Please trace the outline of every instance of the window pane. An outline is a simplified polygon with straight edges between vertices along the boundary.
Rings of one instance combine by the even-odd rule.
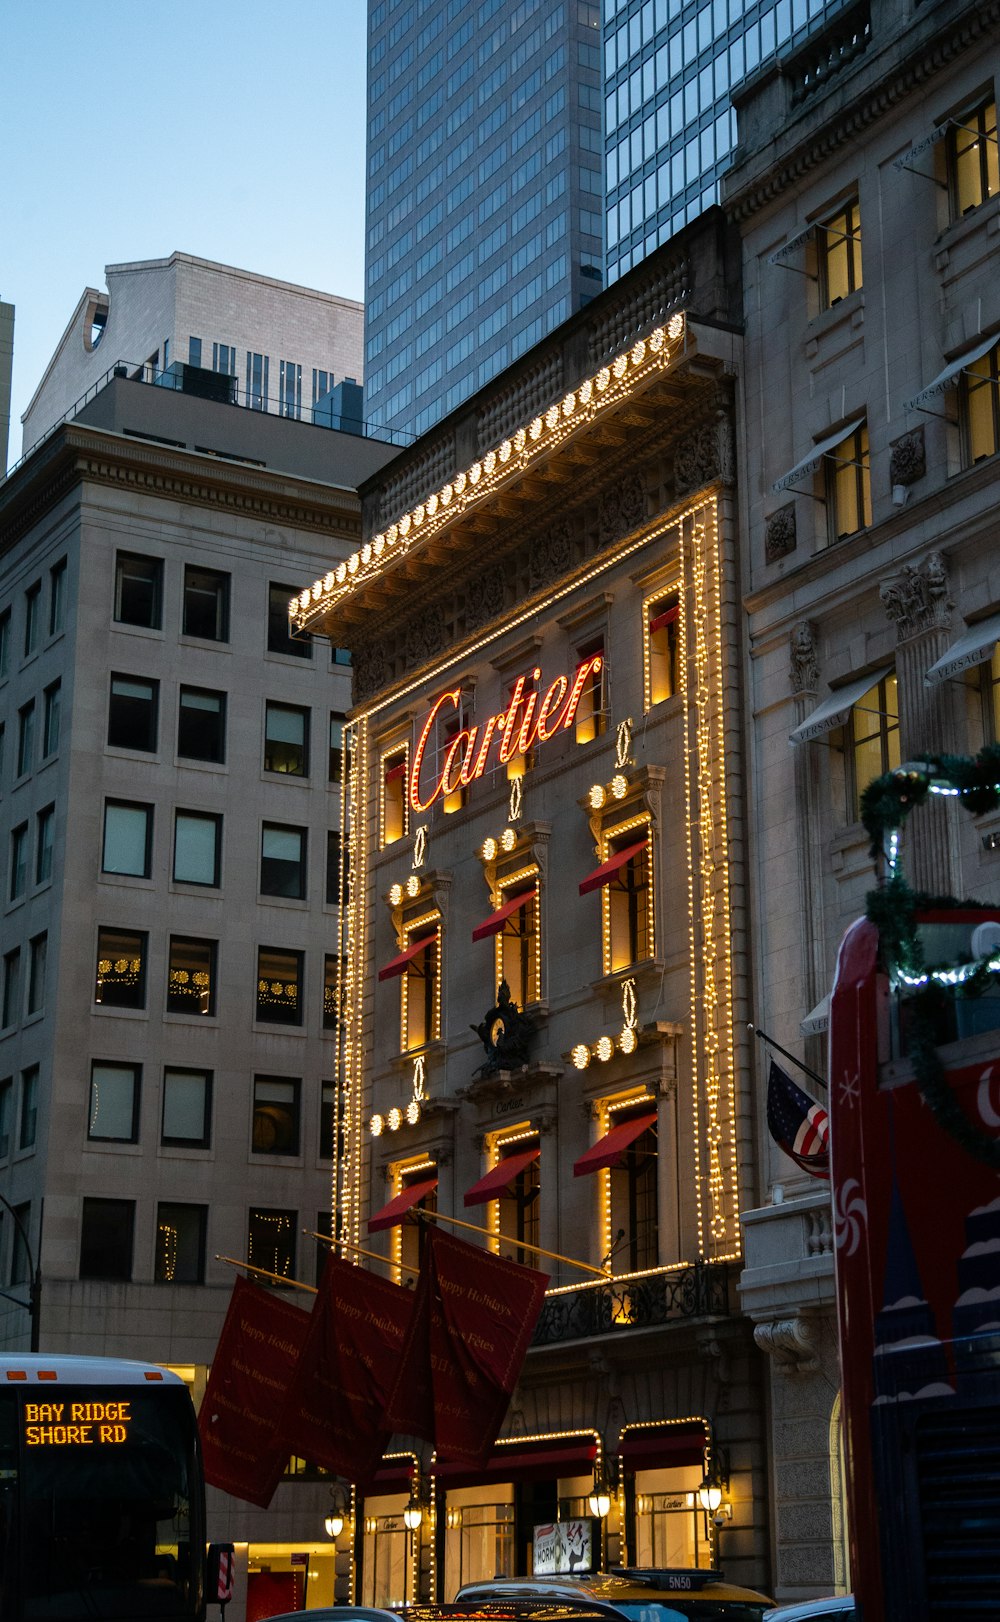
[[[41,583],[37,582],[25,592],[25,617],[24,656],[28,657],[37,647],[39,638],[41,614]]]
[[[338,904],[341,867],[341,839],[338,830],[328,830],[327,839],[326,892],[326,901],[329,906]]]
[[[165,1069],[164,1076],[162,1127],[162,1141],[166,1144],[208,1147],[210,1136],[211,1072],[176,1069]]]
[[[133,1201],[84,1198],[81,1231],[80,1277],[118,1281],[130,1281],[132,1273],[134,1214],[135,1209]]]
[[[215,1011],[215,967],[216,943],[212,941],[171,937],[168,975],[167,1012],[197,1015],[213,1015]]]
[[[299,1098],[300,1084],[298,1080],[258,1074],[254,1079],[254,1097],[252,1135],[252,1144],[254,1153],[296,1155],[299,1151]]]
[[[160,628],[161,620],[160,600],[161,596],[162,562],[158,559],[119,552],[116,566],[115,619],[120,622],[151,628]]]
[[[56,682],[46,690],[44,697],[43,757],[47,759],[56,752],[60,737],[61,705],[61,684]]]
[[[225,760],[225,695],[215,691],[181,687],[179,701],[177,754],[182,757],[217,763]]]
[[[26,1149],[34,1145],[36,1138],[38,1098],[38,1067],[34,1066],[22,1072],[21,1085],[21,1114],[19,1138],[19,1149]]]
[[[63,630],[65,622],[66,588],[66,562],[64,558],[50,570],[50,597],[49,634],[54,635]]]
[[[268,1208],[251,1208],[249,1215],[247,1251],[247,1260],[256,1266],[283,1277],[295,1277],[295,1247],[298,1216],[296,1211]]]
[[[105,811],[102,871],[148,878],[152,820],[152,807],[124,802],[107,801]]]
[[[174,880],[180,882],[217,886],[219,882],[218,853],[221,818],[178,812],[175,821]]]
[[[309,711],[271,703],[266,707],[266,728],[264,770],[300,776],[306,775],[308,770],[307,749]]]
[[[260,889],[262,894],[301,899],[305,893],[305,874],[304,870],[305,830],[265,824],[262,831],[262,844]]]
[[[132,1142],[136,1141],[139,1070],[136,1066],[101,1063],[95,1062],[92,1067],[88,1124],[88,1138],[95,1140]]]
[[[210,640],[228,641],[229,575],[224,573],[187,566],[185,570],[183,618],[183,634]]]
[[[0,1158],[5,1158],[10,1154],[11,1140],[11,1129],[13,1109],[13,1085],[12,1078],[8,1077],[0,1082]]]
[[[301,1023],[301,1003],[300,988],[303,954],[295,952],[285,952],[268,948],[261,948],[258,955],[257,1020],[297,1025]]]
[[[31,770],[33,763],[34,715],[34,703],[30,703],[19,710],[19,726],[17,776],[21,777]]]
[[[339,782],[341,775],[344,726],[344,717],[331,713],[330,726],[328,776],[330,782]]]
[[[30,1016],[39,1012],[44,1008],[46,982],[47,956],[47,934],[41,934],[29,942],[29,965],[27,1011]]]
[[[154,1277],[156,1282],[171,1283],[200,1283],[204,1281],[205,1238],[207,1223],[207,1206],[160,1203],[157,1208],[157,1222]]]
[[[95,1001],[106,1006],[141,1008],[145,1006],[145,966],[146,934],[102,929],[99,933]]]
[[[269,588],[268,605],[268,623],[267,644],[268,650],[307,659],[312,657],[312,644],[306,637],[293,638],[290,633],[288,614],[288,602],[297,593],[298,587],[272,584]]]
[[[338,960],[335,956],[327,955],[324,960],[324,975],[323,1028],[329,1030],[336,1029],[338,1022]]]
[[[108,743],[112,746],[147,751],[156,751],[156,705],[157,683],[137,678],[112,676],[109,711]]]
[[[24,892],[27,880],[28,842],[28,828],[26,823],[11,832],[10,855],[9,897],[11,901],[18,899]]]
[[[39,812],[37,817],[36,860],[35,880],[38,885],[51,879],[52,868],[55,819],[54,807],[50,806]]]
[[[20,1015],[20,949],[16,948],[4,955],[3,970],[2,1028],[6,1029],[15,1023]]]

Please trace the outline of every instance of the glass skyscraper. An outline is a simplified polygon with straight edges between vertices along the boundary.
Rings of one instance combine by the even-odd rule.
[[[603,87],[600,4],[588,0],[369,0],[365,416],[370,423],[422,433],[590,299],[603,286],[604,144],[602,129]]]

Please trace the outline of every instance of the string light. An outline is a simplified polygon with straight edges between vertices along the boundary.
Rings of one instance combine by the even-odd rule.
[[[573,1064],[577,1069],[582,1071],[588,1067],[591,1059],[591,1054],[589,1046],[584,1043],[578,1043],[571,1049],[571,1059]]]

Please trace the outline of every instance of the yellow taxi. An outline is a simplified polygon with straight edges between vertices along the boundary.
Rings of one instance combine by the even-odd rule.
[[[500,1579],[463,1585],[457,1596],[458,1600],[540,1597],[597,1601],[612,1606],[631,1622],[760,1622],[773,1604],[764,1594],[728,1583],[718,1570],[682,1568],[614,1568],[610,1573]]]

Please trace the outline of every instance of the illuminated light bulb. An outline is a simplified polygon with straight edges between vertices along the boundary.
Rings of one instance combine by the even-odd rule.
[[[419,503],[413,511],[412,518],[414,526],[419,526],[423,521],[425,514],[425,509],[423,503]]]
[[[426,506],[428,515],[432,517],[436,514],[438,508],[439,500],[437,493],[431,493],[427,500]]]
[[[609,368],[603,367],[599,372],[595,381],[598,392],[602,393],[606,391],[610,383],[611,375]]]
[[[605,1035],[598,1039],[594,1049],[595,1054],[599,1061],[603,1063],[609,1062],[613,1056],[615,1051],[615,1045],[613,1040],[609,1036]]]
[[[370,1131],[372,1136],[377,1137],[381,1136],[385,1128],[385,1121],[381,1114],[376,1113],[371,1117],[370,1124]]]
[[[469,475],[470,482],[474,485],[478,484],[482,471],[482,466],[480,462],[476,461],[472,465],[469,470]]]
[[[365,543],[361,550],[361,561],[362,565],[366,566],[370,563],[372,552],[370,543]]]
[[[646,354],[646,345],[644,341],[640,339],[633,347],[631,354],[632,365],[639,366],[645,358]]]
[[[336,570],[336,579],[338,584],[342,584],[346,578],[347,570],[346,562],[341,561]]]
[[[443,506],[447,506],[451,501],[453,494],[453,488],[451,483],[446,483],[440,493],[440,499]]]
[[[582,1070],[588,1067],[591,1057],[590,1048],[585,1044],[581,1043],[575,1045],[571,1051],[571,1059],[573,1064],[578,1070]]]
[[[506,464],[509,460],[512,453],[513,447],[511,441],[508,439],[502,442],[499,448],[499,457],[502,464]]]
[[[626,1028],[621,1032],[618,1040],[618,1044],[621,1052],[627,1055],[632,1053],[636,1050],[638,1043],[637,1032],[632,1028]]]
[[[407,1123],[413,1127],[419,1122],[421,1113],[420,1104],[416,1098],[410,1100],[406,1107],[405,1114]]]
[[[376,557],[381,557],[386,545],[385,535],[379,534],[374,540],[372,544],[374,553]]]
[[[612,370],[616,379],[620,379],[624,374],[628,365],[628,357],[622,354],[617,357],[613,363]]]
[[[554,428],[559,420],[560,411],[558,406],[554,405],[549,407],[545,414],[545,422],[547,427]]]
[[[391,887],[389,893],[389,899],[392,906],[397,906],[401,903],[403,896],[403,890],[402,885],[398,883],[394,883]]]
[[[592,381],[588,379],[581,386],[578,392],[580,403],[585,405],[589,403],[592,397],[593,391],[593,386]]]
[[[649,349],[657,354],[663,347],[666,335],[663,328],[656,328],[649,337]]]
[[[488,452],[483,461],[483,469],[487,475],[491,475],[494,471],[496,466],[497,458],[496,452],[492,450]]]
[[[485,839],[481,848],[482,859],[489,862],[493,860],[496,856],[498,847],[495,839],[491,836]]]
[[[355,575],[360,565],[360,557],[358,552],[353,552],[349,558],[347,564],[348,571],[351,575]]]
[[[571,391],[564,398],[561,405],[562,415],[567,418],[571,416],[575,410],[577,401],[575,393]]]
[[[536,440],[540,437],[543,427],[543,422],[541,417],[536,417],[529,426],[528,432],[531,439]]]
[[[461,495],[465,489],[467,480],[465,472],[459,472],[454,481],[454,487],[456,494]]]
[[[287,611],[290,618],[296,616],[299,610],[299,598],[296,596],[289,599]]]
[[[624,798],[628,791],[628,779],[622,774],[615,774],[610,785],[612,796],[617,800]]]
[[[399,520],[398,527],[400,535],[405,538],[409,533],[411,526],[411,519],[409,514],[404,514],[402,518]]]
[[[335,582],[334,570],[330,570],[324,578],[323,585],[324,591],[328,592],[332,590]]]
[[[311,603],[311,592],[307,588],[300,596],[298,600],[298,604],[303,613],[307,612]]]
[[[402,1117],[401,1112],[398,1107],[394,1107],[387,1112],[386,1123],[390,1131],[394,1132],[398,1131],[402,1123]]]
[[[409,898],[414,898],[419,894],[420,886],[420,880],[418,875],[414,873],[409,876],[406,885],[406,893]]]
[[[503,832],[501,836],[501,847],[504,852],[509,852],[515,848],[517,838],[516,831],[511,827],[507,827]]]
[[[386,540],[389,545],[394,544],[398,537],[399,530],[397,523],[391,524],[386,532]]]
[[[517,451],[522,451],[526,443],[527,436],[524,428],[520,428],[515,432],[514,439],[514,446]]]
[[[592,809],[599,810],[604,806],[607,797],[605,787],[600,784],[595,784],[590,788],[589,795],[589,803]]]
[[[313,583],[312,590],[312,597],[314,601],[318,601],[321,597],[323,593],[323,581],[320,578]]]
[[[678,312],[671,317],[667,327],[667,334],[670,339],[678,339],[684,330],[684,317],[682,313]]]

